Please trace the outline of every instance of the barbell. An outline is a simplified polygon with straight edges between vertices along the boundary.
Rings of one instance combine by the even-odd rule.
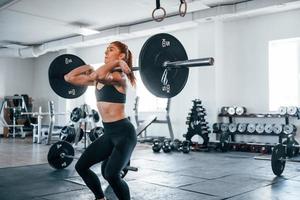
[[[271,160],[271,167],[273,172],[276,176],[280,176],[283,172],[284,171],[286,162],[296,162],[300,163],[300,160],[288,158],[289,157],[291,156],[289,151],[293,150],[295,151],[299,151],[300,146],[295,140],[294,143],[290,144],[288,143],[286,144],[280,143],[274,146],[272,153],[271,158],[255,157],[255,159],[260,160]]]
[[[58,141],[51,146],[48,152],[47,159],[50,166],[56,169],[63,169],[67,167],[71,164],[74,159],[78,159],[79,158],[75,157],[75,151],[71,144],[65,141]],[[125,177],[128,171],[138,171],[138,168],[130,166],[130,160],[127,164],[127,165],[121,172],[120,176],[123,178]]]
[[[171,35],[166,33],[161,33],[150,37],[144,44],[139,55],[139,67],[134,67],[132,71],[139,71],[142,81],[148,90],[154,95],[161,98],[170,98],[179,94],[184,87],[187,81],[189,73],[189,67],[210,66],[214,64],[214,58],[211,57],[188,60],[187,54],[183,46],[178,39]],[[64,80],[64,75],[78,67],[86,64],[83,60],[77,56],[70,54],[64,54],[55,58],[51,63],[48,72],[49,83],[55,93],[64,98],[71,99],[76,98],[84,94],[87,89],[87,86],[76,86],[69,83]]]

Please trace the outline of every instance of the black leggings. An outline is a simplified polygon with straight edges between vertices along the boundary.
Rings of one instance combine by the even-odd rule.
[[[137,139],[134,126],[131,123],[127,118],[114,122],[107,123],[103,122],[104,130],[104,135],[100,137],[87,147],[87,148],[81,156],[77,163],[76,162],[75,168],[78,173],[82,178],[86,184],[88,188],[92,191],[97,199],[105,198],[98,176],[89,168],[93,165],[102,161],[104,161],[101,167],[102,175],[109,183],[116,195],[120,200],[130,200],[130,195],[129,188],[127,184],[120,176],[121,171],[127,164],[130,159],[132,153],[136,144]]]

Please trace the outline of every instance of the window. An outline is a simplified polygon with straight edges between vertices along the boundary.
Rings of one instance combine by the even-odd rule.
[[[297,106],[299,103],[299,64],[300,54],[299,50],[300,44],[300,38],[293,39],[279,40],[269,42],[269,107],[270,111],[276,111],[281,106]]]
[[[139,98],[138,108],[139,112],[161,112],[166,111],[167,101],[167,99],[163,98],[158,98],[148,91],[142,82],[141,78],[139,73],[135,73],[135,74],[137,81],[137,85],[136,92],[137,90],[137,95]]]
[[[95,87],[88,87],[84,95],[84,99],[85,103],[91,107],[91,108],[97,110],[98,112],[97,105],[95,94]],[[95,64],[91,64],[91,66],[95,69],[96,69],[100,66],[104,64],[105,63],[99,63]]]

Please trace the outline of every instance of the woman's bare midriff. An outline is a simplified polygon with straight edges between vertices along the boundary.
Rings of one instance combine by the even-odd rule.
[[[97,104],[98,110],[102,118],[102,121],[105,122],[112,122],[120,120],[126,118],[125,109],[125,104],[121,103],[102,102],[101,102],[97,102]]]

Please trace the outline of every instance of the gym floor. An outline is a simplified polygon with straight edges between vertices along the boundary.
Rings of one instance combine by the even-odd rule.
[[[187,154],[173,152],[168,154],[164,153],[153,153],[150,145],[144,144],[138,144],[131,159],[132,166],[139,167],[139,172],[129,172],[125,178],[127,180],[131,190],[132,199],[137,200],[166,200],[170,199],[175,200],[181,200],[185,199],[192,200],[215,200],[219,199],[242,200],[272,199],[293,200],[299,199],[300,193],[300,166],[296,163],[287,163],[282,177],[276,177],[272,172],[270,165],[270,161],[263,161],[252,159],[258,154],[241,152],[230,152],[224,153],[212,151],[210,152],[191,152]],[[94,197],[84,184],[74,169],[75,160],[68,168],[62,170],[55,170],[48,165],[46,157],[50,146],[39,144],[32,144],[31,138],[23,139],[0,138],[0,188],[1,200],[57,200],[61,199],[68,200],[92,200]],[[93,168],[99,176],[108,199],[113,200],[115,198],[111,189],[101,176],[100,171],[100,165],[97,165]]]

